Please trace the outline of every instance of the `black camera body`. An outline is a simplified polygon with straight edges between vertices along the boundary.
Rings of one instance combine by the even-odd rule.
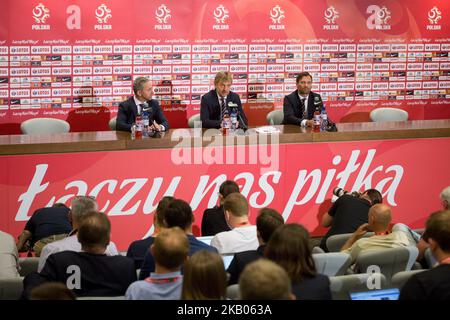
[[[355,191],[351,192],[351,193],[347,191],[342,188],[338,187],[335,187],[333,190],[333,194],[338,197],[342,197],[340,196],[347,194],[355,197],[360,199],[361,195],[359,192]]]

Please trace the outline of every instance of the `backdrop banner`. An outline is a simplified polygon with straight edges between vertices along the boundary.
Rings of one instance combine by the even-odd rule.
[[[399,0],[395,1],[367,0],[267,0],[179,1],[155,0],[98,0],[84,1],[62,0],[1,0],[0,5],[0,134],[20,133],[20,122],[33,117],[52,117],[69,120],[72,131],[88,131],[109,130],[108,120],[116,114],[118,104],[132,94],[132,80],[138,76],[147,76],[154,82],[155,96],[160,102],[172,128],[187,127],[187,118],[199,112],[201,96],[212,88],[214,75],[219,71],[231,71],[234,78],[232,89],[240,95],[252,125],[265,120],[258,110],[269,111],[282,106],[284,96],[296,89],[295,78],[300,71],[309,71],[314,77],[313,90],[322,94],[332,120],[352,122],[369,119],[369,112],[376,107],[398,107],[408,111],[411,119],[428,119],[449,118],[450,78],[450,1]]]
[[[0,218],[0,230],[18,236],[29,218],[36,209],[59,202],[69,205],[75,195],[90,195],[96,197],[100,209],[108,215],[112,223],[112,240],[124,251],[131,241],[147,236],[153,232],[153,214],[159,200],[165,195],[171,195],[189,202],[195,214],[194,231],[198,236],[204,209],[217,205],[219,185],[227,179],[235,180],[248,200],[251,208],[250,219],[254,224],[258,209],[269,206],[282,213],[287,222],[297,222],[304,225],[315,235],[323,235],[325,230],[319,226],[322,216],[331,206],[333,188],[339,186],[349,191],[376,188],[382,192],[385,203],[393,208],[393,222],[403,222],[415,228],[422,228],[429,214],[441,208],[439,193],[449,184],[450,138],[433,138],[433,139],[320,143],[218,147],[213,145],[206,147],[192,147],[168,149],[36,155],[0,156],[0,200],[2,211]]]

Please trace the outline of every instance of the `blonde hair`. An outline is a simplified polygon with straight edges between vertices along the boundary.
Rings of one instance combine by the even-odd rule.
[[[217,73],[215,77],[214,84],[216,87],[220,82],[224,82],[227,81],[232,82],[232,75],[230,72],[226,71],[221,71]]]

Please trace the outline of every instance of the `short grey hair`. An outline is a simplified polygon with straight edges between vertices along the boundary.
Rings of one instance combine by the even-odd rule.
[[[88,196],[77,196],[72,200],[71,207],[71,211],[72,217],[73,219],[78,221],[83,215],[91,211],[96,210],[97,210],[97,203],[95,199],[95,198]]]
[[[444,188],[440,194],[441,201],[442,200],[447,201],[449,205],[450,203],[450,186],[449,186],[445,188]]]
[[[149,82],[150,80],[146,77],[137,77],[134,81],[133,86],[133,90],[135,95],[137,95],[137,93],[139,90],[143,90],[145,83]]]

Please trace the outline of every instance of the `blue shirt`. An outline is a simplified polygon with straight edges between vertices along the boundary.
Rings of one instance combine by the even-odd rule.
[[[151,273],[149,278],[141,281],[137,281],[131,284],[126,291],[125,298],[128,300],[180,300],[181,298],[183,276],[182,276],[180,271],[171,273],[161,274]]]
[[[139,280],[143,280],[149,276],[151,272],[154,272],[155,268],[155,263],[154,258],[150,251],[147,251],[142,264],[139,276]],[[217,249],[204,243],[204,242],[198,240],[192,235],[187,235],[189,243],[189,256],[196,252],[200,250],[206,250],[218,253]]]

